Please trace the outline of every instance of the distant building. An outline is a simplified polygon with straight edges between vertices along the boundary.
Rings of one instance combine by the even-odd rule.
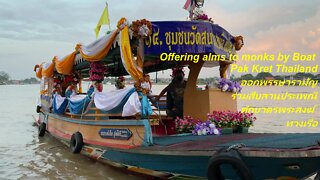
[[[16,84],[14,85],[21,84],[21,80],[10,80],[10,84]]]

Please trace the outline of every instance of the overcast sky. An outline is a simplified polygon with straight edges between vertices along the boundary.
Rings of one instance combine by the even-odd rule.
[[[86,44],[95,40],[94,29],[105,5],[105,1],[97,0],[19,0],[0,0],[0,71],[5,71],[9,73],[12,79],[23,79],[35,76],[33,70],[34,65],[45,61],[50,62],[55,55],[62,56],[72,52],[76,44],[80,42]],[[303,53],[317,53],[317,62],[312,63],[320,63],[320,0],[314,0],[205,0],[204,11],[218,24],[226,29],[233,35],[242,35],[245,39],[245,45],[240,53],[272,53],[277,54],[279,51],[289,53],[296,51]],[[126,17],[130,21],[145,18],[149,20],[186,20],[188,13],[182,7],[186,0],[109,0],[109,12],[111,23],[111,28],[114,29],[118,20],[122,17]],[[200,75],[207,76],[214,74],[211,69],[207,69]]]

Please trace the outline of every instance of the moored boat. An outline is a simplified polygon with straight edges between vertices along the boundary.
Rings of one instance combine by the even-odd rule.
[[[150,22],[146,20],[135,21],[130,26],[126,19],[122,18],[118,23],[118,28],[88,45],[76,44],[76,50],[63,58],[54,57],[53,62],[39,65],[35,67],[37,77],[41,78],[41,88],[40,92],[41,104],[38,108],[39,116],[37,120],[39,127],[39,136],[43,136],[47,132],[68,145],[73,153],[80,153],[118,168],[153,177],[172,179],[178,178],[239,179],[300,179],[316,173],[320,168],[319,162],[320,158],[319,134],[242,134],[202,136],[176,133],[175,119],[167,116],[164,111],[166,104],[161,100],[151,103],[147,97],[149,90],[141,86],[141,78],[146,73],[187,66],[190,70],[184,94],[184,115],[188,115],[205,121],[208,113],[214,111],[237,111],[237,105],[236,100],[232,98],[232,94],[215,89],[198,90],[196,86],[199,73],[202,67],[220,67],[220,76],[226,78],[226,68],[231,64],[230,55],[241,49],[244,40],[239,36],[235,37],[218,25],[208,21],[158,21]],[[120,77],[129,74],[137,82],[130,88],[124,88],[106,92],[102,91],[104,76]],[[82,92],[81,81],[88,77],[93,83],[86,94]]]

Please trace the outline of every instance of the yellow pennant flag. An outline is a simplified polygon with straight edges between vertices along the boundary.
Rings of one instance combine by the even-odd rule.
[[[110,25],[109,16],[108,10],[108,6],[107,4],[103,12],[97,25],[95,29],[96,37],[97,38],[100,31],[101,26],[104,25]]]

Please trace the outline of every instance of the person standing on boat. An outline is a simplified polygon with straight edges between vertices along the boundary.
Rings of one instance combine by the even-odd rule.
[[[166,89],[167,91],[167,109],[166,111],[168,116],[175,118],[178,117],[182,118],[183,116],[183,101],[184,91],[186,86],[186,82],[184,79],[184,74],[183,70],[180,69],[176,71],[175,76],[175,77]]]
[[[140,79],[140,84],[141,88],[143,88],[146,92],[147,96],[151,95],[151,89],[152,85],[150,80],[150,76],[148,74],[144,74],[143,76],[144,77]]]

